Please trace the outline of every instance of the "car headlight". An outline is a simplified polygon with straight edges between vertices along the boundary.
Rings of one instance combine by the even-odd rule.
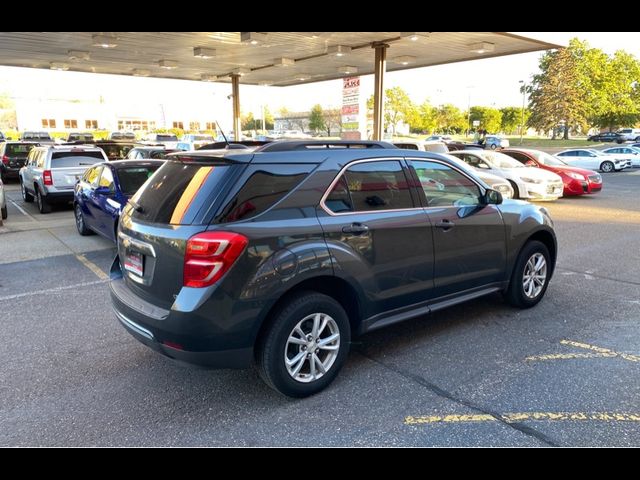
[[[585,179],[586,178],[582,175],[577,173],[571,172],[570,172],[565,173],[570,177],[575,179],[584,181]]]
[[[543,183],[543,180],[538,179],[534,179],[526,177],[521,177],[521,180],[526,183],[536,184],[540,184]]]
[[[499,184],[494,187],[497,191],[501,193],[503,197],[507,198],[511,198],[512,194],[512,191],[511,187],[505,184]]]

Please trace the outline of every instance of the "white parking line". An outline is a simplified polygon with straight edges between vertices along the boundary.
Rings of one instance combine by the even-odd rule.
[[[31,215],[27,212],[21,207],[13,200],[9,198],[9,200],[22,214],[26,216],[32,221],[36,222],[37,220]]]
[[[60,287],[55,288],[23,293],[11,295],[0,297],[0,301],[13,300],[19,298],[31,296],[36,295],[48,294],[53,293],[57,293],[61,291],[99,284],[106,283],[107,279],[99,280]]]

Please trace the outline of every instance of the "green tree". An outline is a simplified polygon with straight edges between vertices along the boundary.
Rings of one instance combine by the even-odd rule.
[[[479,128],[491,133],[495,133],[500,130],[502,119],[502,114],[499,110],[489,107],[475,106],[470,108],[470,119],[472,123],[475,121],[479,121]]]
[[[387,131],[391,128],[391,132],[394,137],[398,125],[402,122],[409,124],[419,122],[419,114],[418,110],[403,89],[399,87],[394,87],[385,90],[384,113],[384,130]],[[373,109],[374,98],[372,95],[367,101],[367,107],[371,112]]]
[[[518,107],[506,107],[499,109],[502,115],[501,119],[500,130],[509,135],[520,132],[520,127],[522,123],[523,113],[522,106]],[[525,107],[524,112],[524,124],[525,126],[530,115],[529,110]]]
[[[445,104],[437,107],[434,113],[435,116],[434,121],[434,132],[445,133],[459,133],[463,131],[467,128],[467,119],[463,112],[457,107],[451,104]]]
[[[255,120],[253,114],[254,113],[250,112],[246,114],[241,116],[241,130],[252,130],[256,129],[256,118]]]
[[[312,107],[309,118],[309,127],[312,131],[317,132],[326,128],[326,123],[324,117],[324,113],[321,105],[317,104]]]
[[[418,114],[418,120],[417,129],[422,132],[433,133],[436,128],[436,116],[437,110],[434,106],[433,107],[427,99],[417,108]]]
[[[338,133],[342,133],[342,113],[340,108],[333,108],[329,109],[323,109],[323,117],[326,131],[328,136],[331,136],[332,131]]]
[[[532,83],[527,87],[529,94],[529,106],[531,113],[528,124],[533,127],[547,131],[553,128],[553,138],[556,138],[559,126],[563,126],[564,139],[569,139],[569,129],[587,130],[588,117],[594,114],[594,102],[599,96],[590,62],[596,64],[601,57],[595,52],[587,52],[586,44],[574,39],[570,43],[569,47],[544,53],[540,60],[540,67],[541,73],[534,75]]]

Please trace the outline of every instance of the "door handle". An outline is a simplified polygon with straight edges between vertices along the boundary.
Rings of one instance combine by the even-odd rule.
[[[449,230],[455,226],[455,223],[452,222],[446,219],[443,220],[435,223],[435,227],[443,229],[444,231],[448,231]]]
[[[369,227],[367,225],[359,223],[353,223],[350,225],[342,228],[342,232],[345,233],[355,235],[361,235],[368,232],[369,231]]]

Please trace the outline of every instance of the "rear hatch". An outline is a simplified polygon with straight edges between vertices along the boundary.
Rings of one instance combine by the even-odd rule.
[[[81,149],[74,149],[70,151],[56,151],[52,152],[50,167],[53,181],[53,187],[60,190],[73,190],[76,183],[84,174],[89,167],[95,164],[106,160],[102,151],[88,151]]]
[[[123,211],[119,227],[118,242],[118,255],[125,282],[137,294],[144,299],[164,308],[170,308],[176,295],[180,292],[183,284],[184,255],[187,240],[194,235],[205,230],[233,182],[247,166],[242,163],[236,163],[215,157],[205,160],[189,161],[187,156],[180,160],[168,160],[133,196]]]
[[[6,162],[3,158],[4,163],[8,162],[7,166],[11,168],[20,168],[25,165],[27,157],[34,144],[25,143],[23,144],[7,144],[5,149]]]

